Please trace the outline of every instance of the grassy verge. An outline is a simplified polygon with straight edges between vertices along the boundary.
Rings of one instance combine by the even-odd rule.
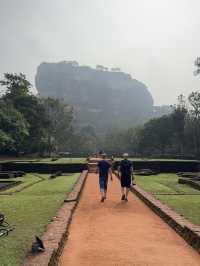
[[[61,206],[66,195],[71,189],[79,174],[75,174],[66,177],[62,176],[52,180],[47,180],[47,175],[43,175],[45,180],[27,188],[18,193],[14,193],[13,195],[0,195],[0,211],[6,215],[8,221],[11,225],[15,225],[15,230],[6,237],[0,239],[0,266],[17,266],[21,265],[26,253],[30,247],[35,235],[41,235],[52,218],[56,213],[60,206]],[[34,178],[31,174],[25,177],[31,182],[32,182]]]
[[[139,158],[131,157],[133,158],[128,158],[132,161],[155,161],[160,162],[158,161],[165,162],[198,162],[198,160],[188,159],[167,159],[151,158]],[[122,157],[118,157],[114,159],[117,161],[119,161],[123,159]]]
[[[37,183],[43,179],[47,178],[49,175],[30,174],[25,175],[25,176],[12,179],[9,179],[9,181],[22,181],[22,183],[16,186],[12,187],[11,188],[4,191],[0,191],[0,195],[9,194],[15,193],[24,189],[32,185]],[[3,181],[7,181],[6,179],[0,180]]]
[[[54,161],[54,159],[52,162],[52,158],[44,158],[26,159],[23,158],[19,159],[12,159],[0,160],[0,163],[6,163],[10,162],[17,163],[45,163],[60,164],[77,163],[86,163],[86,159],[85,157],[75,158],[71,157],[73,158],[58,158],[58,159]]]
[[[183,184],[178,184],[178,176],[174,174],[160,174],[156,176],[136,176],[136,181],[138,185],[145,190],[151,193],[158,199],[188,219],[196,225],[200,225],[200,191],[192,188],[187,185]]]
[[[38,162],[46,163],[57,164],[62,164],[77,163],[86,163],[86,158],[59,158],[58,160],[52,161],[51,158],[44,158],[46,159],[42,159],[39,161]]]

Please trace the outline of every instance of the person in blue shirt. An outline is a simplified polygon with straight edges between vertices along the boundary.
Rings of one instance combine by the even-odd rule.
[[[126,153],[124,153],[123,156],[124,159],[120,162],[118,169],[118,171],[121,183],[121,189],[122,195],[121,200],[129,201],[128,200],[128,195],[131,185],[133,173],[133,165],[131,161],[129,160],[128,159],[128,154]]]
[[[101,202],[104,202],[105,198],[106,200],[107,188],[108,180],[108,176],[109,174],[112,182],[112,174],[111,165],[106,159],[106,154],[102,154],[102,160],[98,162],[98,167],[99,179],[99,183],[101,195]]]

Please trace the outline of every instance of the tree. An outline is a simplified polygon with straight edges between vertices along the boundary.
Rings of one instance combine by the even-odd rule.
[[[183,153],[184,141],[184,136],[185,122],[186,116],[188,111],[187,110],[185,98],[183,95],[179,95],[178,98],[178,104],[174,106],[174,109],[171,115],[173,124],[173,129],[176,140],[178,144],[178,153],[182,154]]]
[[[193,92],[189,95],[188,100],[190,104],[191,107],[190,112],[190,118],[193,123],[193,135],[195,146],[195,154],[198,155],[200,154],[200,92],[196,91],[194,92]]]
[[[16,110],[13,106],[8,105],[2,101],[0,103],[0,129],[1,127],[0,134],[0,147],[1,153],[4,152],[13,152],[17,154],[21,151],[23,151],[24,147],[23,145],[25,139],[29,134],[28,130],[29,126],[28,124],[21,113]]]
[[[24,151],[28,153],[37,152],[43,148],[44,148],[46,132],[47,120],[44,107],[40,99],[33,95],[31,95],[30,90],[31,86],[30,82],[26,80],[26,76],[21,73],[19,75],[15,74],[6,73],[4,76],[4,80],[0,80],[0,84],[6,87],[6,91],[2,98],[2,100],[7,106],[11,105],[24,119],[28,127],[28,134],[26,134],[26,138],[24,140]]]
[[[193,92],[189,95],[188,100],[191,106],[192,107],[191,112],[194,117],[198,119],[200,118],[200,92],[196,91],[194,92]]]
[[[63,147],[65,147],[69,144],[69,140],[71,136],[72,132],[72,124],[71,124],[73,117],[73,110],[71,107],[57,99],[49,98],[45,98],[47,99],[43,99],[43,101],[45,109],[46,116],[48,119],[47,133],[48,143],[48,151],[50,155],[53,151],[59,150],[63,150]]]
[[[49,123],[48,118],[46,115],[45,111],[45,107],[42,100],[33,95],[25,95],[27,96],[22,96],[17,98],[14,102],[15,108],[22,113],[29,125],[29,135],[26,139],[25,145],[25,149],[27,153],[33,153],[37,152],[44,153],[47,145],[47,131]]]
[[[31,84],[26,80],[26,76],[24,74],[20,73],[19,75],[10,73],[5,73],[4,76],[4,80],[2,80],[0,81],[0,85],[1,85],[6,87],[6,98],[12,99],[16,97],[27,95],[29,92],[30,87],[31,89]]]
[[[140,152],[141,150],[143,154],[161,153],[159,154],[164,155],[166,151],[166,148],[171,146],[172,142],[173,133],[172,124],[172,120],[170,116],[165,116],[155,119],[151,119],[151,120],[144,124],[144,128],[141,131],[140,139],[139,144]]]

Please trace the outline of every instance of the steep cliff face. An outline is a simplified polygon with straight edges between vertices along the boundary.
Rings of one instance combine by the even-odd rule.
[[[93,125],[96,129],[101,130],[110,126],[111,125],[132,126],[146,120],[153,115],[153,100],[151,95],[146,86],[141,82],[134,79],[128,74],[118,71],[120,70],[111,71],[99,69],[94,69],[87,66],[79,66],[77,62],[68,62],[64,61],[59,63],[43,63],[38,67],[35,80],[37,89],[40,95],[46,97],[48,96],[63,99],[67,102],[75,107],[77,121],[83,125],[89,124]]]

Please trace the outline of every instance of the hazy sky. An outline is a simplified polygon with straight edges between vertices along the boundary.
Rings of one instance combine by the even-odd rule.
[[[94,66],[100,64],[110,67],[119,67],[124,71],[130,73],[133,77],[142,81],[149,87],[156,104],[170,104],[175,102],[177,96],[181,93],[188,95],[191,91],[200,88],[200,77],[193,77],[194,67],[193,63],[196,57],[200,55],[200,0],[56,0],[0,0],[0,73],[9,72],[24,72],[33,84],[37,66],[42,62],[54,62],[66,60],[76,60],[82,65]]]

